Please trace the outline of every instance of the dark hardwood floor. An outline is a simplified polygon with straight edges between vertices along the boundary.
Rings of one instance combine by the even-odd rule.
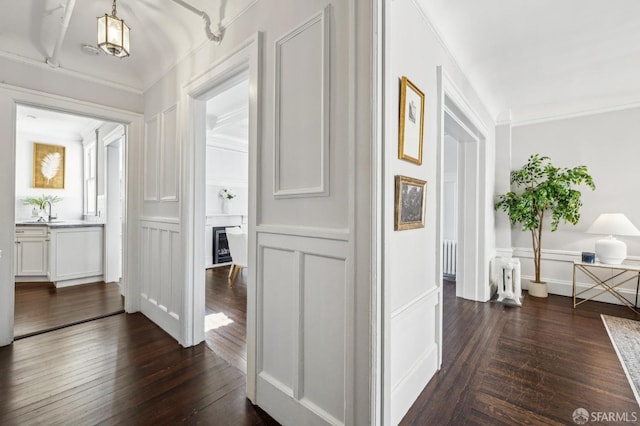
[[[116,313],[123,312],[123,299],[119,293],[119,289],[117,283],[95,283],[56,289],[52,283],[45,282],[41,283],[16,283],[15,294],[14,335],[18,338],[41,332],[47,331]]]
[[[445,283],[444,302],[444,336],[442,369],[435,375],[406,415],[401,424],[410,425],[480,424],[485,425],[560,424],[573,424],[572,413],[576,408],[584,408],[590,412],[640,413],[630,386],[600,318],[600,314],[636,319],[640,318],[626,307],[590,301],[573,310],[571,298],[551,295],[548,299],[539,299],[526,295],[523,308],[509,307],[494,302],[478,303],[455,298],[455,283]]]
[[[207,342],[191,348],[183,348],[172,338],[141,314],[120,314],[24,338],[0,349],[0,425],[48,424],[53,425],[133,424],[140,425],[177,424],[238,425],[279,425],[276,421],[246,399],[246,375],[236,364],[246,365],[245,335],[246,301],[246,279],[238,279],[233,289],[229,289],[226,279],[227,267],[207,273],[207,312],[222,313],[234,322],[207,332]]]
[[[245,368],[246,281],[243,277],[230,289],[226,280],[227,268],[207,271],[207,314],[220,314],[212,324],[217,327],[206,332],[206,343],[183,349],[169,336],[141,314],[120,314],[21,339],[0,350],[0,425],[45,424],[153,424],[270,425],[278,423],[247,400],[245,394]],[[407,425],[480,424],[572,424],[571,414],[580,406],[590,411],[629,413],[640,411],[600,319],[600,313],[640,320],[627,308],[594,302],[587,303],[574,310],[568,297],[551,296],[546,300],[526,296],[523,308],[507,307],[497,303],[479,303],[456,299],[454,286],[448,283],[445,287],[444,322],[444,360],[442,368],[427,386],[401,423]]]
[[[205,336],[206,344],[215,352],[232,365],[246,373],[246,292],[247,288],[246,269],[238,274],[233,287],[229,287],[228,275],[229,267],[210,268],[206,272],[206,303]]]
[[[190,348],[182,348],[167,334],[140,313],[128,315],[121,314],[22,339],[0,349],[0,425],[24,425],[31,424],[64,425],[123,424],[150,425],[183,423],[221,425],[256,425],[276,423],[261,410],[253,406],[245,397],[245,374],[208,349],[204,343]]]

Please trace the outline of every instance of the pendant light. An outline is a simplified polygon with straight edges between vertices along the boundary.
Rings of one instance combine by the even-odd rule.
[[[106,14],[97,18],[97,27],[98,47],[108,54],[122,58],[129,56],[129,27],[125,24],[124,20],[120,19],[116,16],[116,0],[113,0],[112,11],[111,15]]]

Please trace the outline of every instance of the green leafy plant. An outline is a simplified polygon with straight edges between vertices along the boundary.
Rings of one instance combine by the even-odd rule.
[[[46,202],[50,202],[52,206],[53,205],[58,202],[62,201],[62,198],[51,194],[47,195],[43,194],[42,196],[38,197],[28,197],[23,200],[23,204],[27,205],[31,205],[43,209]]]
[[[511,171],[510,179],[512,187],[516,187],[519,192],[510,191],[502,195],[498,195],[498,201],[495,205],[495,209],[506,212],[512,224],[520,223],[523,231],[531,232],[534,259],[535,275],[535,282],[540,284],[540,272],[542,237],[544,219],[550,215],[551,221],[551,232],[556,231],[560,221],[574,225],[578,223],[580,216],[579,210],[582,205],[581,198],[581,192],[572,187],[583,184],[594,190],[595,186],[592,177],[588,174],[586,166],[579,166],[572,168],[563,168],[552,165],[549,157],[534,154],[530,156],[526,164],[519,169]]]

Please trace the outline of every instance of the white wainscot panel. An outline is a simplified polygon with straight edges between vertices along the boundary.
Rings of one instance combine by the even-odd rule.
[[[438,304],[438,290],[435,288],[424,293],[406,305],[398,309],[391,314],[391,378],[391,416],[392,424],[398,423],[437,370],[437,360],[438,352],[436,331]]]
[[[260,248],[261,254],[259,276],[262,287],[259,291],[259,298],[262,302],[260,309],[262,316],[262,335],[263,349],[260,376],[287,394],[293,395],[293,359],[295,351],[294,338],[294,322],[297,303],[294,296],[297,292],[294,269],[295,265],[293,251],[264,246]]]
[[[259,324],[263,322],[258,337],[258,360],[263,359],[258,381],[258,394],[263,396],[257,403],[290,424],[308,423],[309,418],[315,419],[311,424],[339,425],[347,423],[353,404],[353,388],[345,372],[353,370],[353,345],[349,338],[353,335],[353,295],[347,278],[348,264],[348,239],[335,239],[336,234],[309,236],[275,233],[276,228],[263,227],[258,233],[258,250],[259,254],[258,285]]]
[[[301,362],[304,367],[304,373],[301,378],[303,402],[323,417],[331,419],[331,423],[344,423],[345,407],[345,360],[344,356],[346,335],[345,311],[346,293],[346,264],[344,259],[337,259],[306,254],[303,258],[303,325],[302,331],[303,355]]]
[[[165,220],[141,220],[141,279],[142,283],[141,296],[141,310],[147,316],[176,339],[180,341],[180,318],[182,307],[182,301],[180,243],[179,224],[169,219]]]
[[[178,123],[178,111],[177,104],[162,112],[162,140],[161,159],[162,157],[160,172],[161,177],[160,198],[164,201],[178,201],[180,151],[179,149],[177,129]]]
[[[160,119],[158,114],[145,123],[144,161],[144,176],[143,180],[144,184],[144,199],[150,201],[158,200],[158,169],[159,157],[160,135]]]
[[[329,6],[324,11],[306,23],[295,29],[276,42],[276,56],[275,85],[276,89],[275,108],[276,112],[275,135],[275,173],[274,192],[277,197],[295,197],[328,195],[329,158],[329,118],[330,88],[329,80],[330,60],[329,25]]]

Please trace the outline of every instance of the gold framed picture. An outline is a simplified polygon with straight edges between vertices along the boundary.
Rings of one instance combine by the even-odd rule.
[[[399,175],[395,176],[395,212],[394,231],[419,228],[423,228],[425,224],[426,189],[427,182],[422,180]]]
[[[401,79],[400,98],[399,139],[399,148],[398,157],[416,164],[422,165],[423,140],[424,110],[425,95],[413,84],[404,75]]]
[[[33,188],[64,189],[65,183],[65,147],[63,146],[38,143],[34,143],[33,164]]]

